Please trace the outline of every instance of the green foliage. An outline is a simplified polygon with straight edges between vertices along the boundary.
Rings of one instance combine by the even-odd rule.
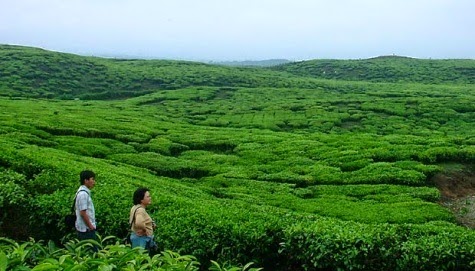
[[[8,170],[0,170],[0,207],[4,208],[8,208],[9,206],[16,205],[20,205],[26,202],[26,197],[28,193],[25,188],[19,185],[24,182],[24,176],[14,171]]]
[[[188,255],[181,255],[175,252],[168,250],[162,252],[152,257],[148,256],[147,252],[141,248],[132,249],[128,246],[123,245],[116,241],[115,243],[110,242],[117,238],[110,236],[96,242],[92,240],[86,240],[82,241],[72,240],[64,244],[64,248],[56,247],[51,241],[46,244],[32,240],[22,243],[18,243],[9,239],[4,238],[0,238],[0,270],[94,270],[161,270],[188,271],[199,270],[200,263],[196,261],[195,257]],[[248,264],[242,268],[234,266],[227,268],[222,268],[217,262],[213,261],[214,268],[209,270],[241,270],[246,271],[261,270],[257,268],[249,268],[252,263]],[[90,249],[93,245],[99,248],[98,252],[91,253]]]
[[[228,267],[230,268],[223,267],[218,263],[214,261],[211,261],[213,265],[214,266],[211,266],[209,270],[216,271],[258,271],[263,269],[261,268],[250,268],[250,266],[254,263],[249,263],[243,267]]]
[[[368,132],[320,133],[296,133],[241,127],[210,127],[194,124],[159,107],[141,103],[146,96],[137,99],[115,102],[0,100],[3,109],[15,118],[3,118],[0,139],[4,152],[0,155],[1,163],[13,180],[5,182],[3,192],[16,195],[26,195],[27,204],[10,205],[18,214],[28,214],[23,222],[23,237],[34,236],[44,239],[60,240],[66,232],[61,217],[67,213],[75,190],[78,184],[76,174],[83,168],[93,168],[98,174],[98,183],[93,192],[100,230],[105,234],[124,236],[127,230],[127,216],[131,203],[131,193],[138,186],[149,186],[155,200],[150,212],[161,226],[155,237],[164,249],[170,248],[182,253],[195,255],[201,263],[215,259],[234,265],[245,262],[254,262],[263,267],[290,266],[292,260],[278,254],[279,244],[284,241],[283,232],[301,219],[292,217],[282,220],[286,213],[311,214],[364,223],[421,224],[432,221],[454,222],[451,214],[436,204],[440,196],[435,189],[426,186],[439,167],[429,162],[446,161],[470,161],[469,135],[444,136],[441,132],[428,135],[406,134],[379,135],[371,132],[376,126],[368,126]],[[213,88],[199,89],[185,89],[181,102],[166,108],[186,108],[198,93],[212,93]],[[28,136],[19,138],[18,133],[34,135],[50,144],[34,141]],[[2,227],[7,230],[12,226],[4,213]],[[270,95],[273,90],[257,91],[253,95]],[[442,159],[441,154],[448,150],[453,154]],[[235,93],[251,95],[248,89],[241,93],[238,88]],[[60,229],[53,232],[46,230],[51,228]],[[31,118],[31,112],[35,112],[35,119]],[[29,123],[22,127],[19,123]]]
[[[324,269],[343,270],[472,270],[474,262],[469,254],[473,252],[474,247],[473,243],[475,236],[472,232],[454,228],[446,225],[429,224],[422,226],[377,224],[379,225],[361,224],[355,224],[351,222],[337,222],[330,220],[319,219],[318,224],[313,220],[294,225],[286,231],[286,240],[281,249],[282,254],[292,256],[295,261],[306,270]],[[454,251],[459,249],[463,249],[458,254]],[[463,238],[458,239],[461,233]]]
[[[54,140],[58,143],[56,148],[64,150],[71,153],[75,153],[81,155],[90,156],[100,158],[104,158],[111,154],[130,153],[134,153],[136,152],[133,146],[125,144],[119,141],[111,139],[95,138],[87,138],[75,136],[57,136]]]
[[[246,68],[218,66],[195,62],[164,60],[145,60],[105,59],[60,53],[34,48],[6,45],[0,45],[0,60],[3,64],[0,68],[0,89],[3,96],[10,96],[73,99],[73,98],[109,100],[140,96],[154,92],[159,89],[170,90],[192,86],[212,86],[229,88],[230,87],[291,87],[315,89],[322,86],[333,90],[342,91],[334,81],[315,80],[314,78],[397,83],[408,82],[439,84],[474,84],[474,60],[428,60],[392,57],[386,57],[362,60],[316,60],[297,62],[266,68]],[[470,103],[466,102],[455,108],[461,112],[473,112]],[[342,88],[350,91],[361,90],[360,86],[348,85]],[[303,124],[288,122],[282,126],[296,127]],[[217,98],[222,97],[222,91],[213,96]]]
[[[268,270],[312,270],[320,268],[334,270],[473,270],[473,233],[456,225],[452,214],[438,203],[441,195],[430,179],[443,168],[439,164],[472,164],[475,160],[473,94],[470,78],[471,61],[438,61],[402,59],[383,59],[326,63],[333,65],[372,67],[362,79],[380,83],[339,81],[310,78],[298,67],[317,63],[296,63],[296,71],[278,72],[268,69],[234,68],[179,61],[118,60],[82,57],[14,46],[1,46],[0,98],[0,233],[18,240],[26,240],[30,237],[58,242],[69,233],[61,220],[68,211],[78,185],[78,173],[85,168],[97,172],[97,185],[92,191],[100,234],[122,237],[126,235],[133,191],[142,185],[150,188],[153,200],[148,210],[159,226],[155,233],[155,239],[163,251],[175,251],[183,256],[168,252],[151,259],[120,244],[104,245],[96,256],[86,256],[87,243],[66,243],[62,249],[32,242],[12,243],[0,255],[0,268],[13,263],[24,269],[70,268],[74,263],[80,269],[112,270],[124,262],[123,271],[168,264],[172,268],[196,268],[218,270],[250,270],[249,261]],[[403,75],[408,62],[420,78]],[[461,73],[456,79],[447,75],[454,69]],[[352,80],[352,69],[340,78]],[[52,99],[30,99],[24,97],[40,97]],[[391,77],[388,72],[402,72]],[[441,82],[446,85],[423,84]],[[80,99],[108,99],[84,101]]]
[[[256,68],[235,68],[212,65],[194,62],[163,60],[139,60],[105,59],[52,52],[40,49],[7,45],[0,45],[0,60],[3,64],[0,68],[0,88],[2,95],[11,97],[15,96],[27,97],[71,99],[75,98],[108,100],[139,96],[153,92],[158,89],[174,89],[192,86],[243,86],[254,87],[262,85],[274,86],[291,85],[311,85],[316,83],[308,83],[290,75]]]
[[[329,79],[360,81],[385,82],[415,82],[435,84],[447,83],[470,84],[475,84],[475,69],[473,60],[456,60],[452,59],[442,60],[438,60],[416,59],[407,57],[389,56],[383,56],[369,59],[351,60],[316,60],[288,63],[273,67],[272,70],[285,71],[298,75]]]

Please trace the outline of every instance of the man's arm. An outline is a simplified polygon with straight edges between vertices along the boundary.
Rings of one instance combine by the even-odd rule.
[[[90,230],[95,230],[95,228],[92,224],[86,212],[86,210],[80,210],[80,214],[83,219],[85,222],[85,223]]]

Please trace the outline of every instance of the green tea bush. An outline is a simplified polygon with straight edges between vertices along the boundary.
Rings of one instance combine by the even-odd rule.
[[[377,224],[378,225],[359,224],[348,222],[341,222],[319,218],[317,224],[314,220],[296,224],[285,231],[286,240],[281,248],[282,254],[292,258],[298,266],[302,266],[304,270],[330,269],[336,270],[473,270],[473,258],[469,255],[474,248],[474,234],[463,230],[444,226],[424,226]],[[454,253],[455,246],[462,253]]]
[[[414,170],[406,170],[396,166],[392,163],[382,162],[371,164],[364,168],[353,172],[348,173],[344,173],[342,178],[349,184],[372,184],[400,184],[416,186],[421,186],[425,184],[426,176],[422,173],[418,171]]]
[[[274,182],[291,183],[299,184],[301,186],[305,184],[307,184],[311,182],[311,178],[309,177],[300,175],[292,172],[286,171],[282,171],[282,172],[267,174],[263,174],[257,177],[257,180],[264,181]]]
[[[232,204],[225,200],[217,202],[211,201],[203,201],[191,208],[192,202],[183,201],[175,204],[172,208],[163,208],[156,214],[160,223],[159,229],[156,234],[159,245],[179,252],[195,255],[202,263],[214,259],[233,264],[252,261],[261,266],[273,266],[285,260],[279,258],[277,252],[282,236],[283,223],[291,217],[285,218],[285,213],[281,213],[282,217],[266,214],[266,207],[256,208],[248,204]],[[275,210],[269,209],[269,211],[275,212]]]
[[[128,145],[116,140],[111,139],[95,138],[89,138],[70,136],[59,136],[54,138],[58,144],[57,149],[64,150],[68,152],[73,153],[84,156],[88,156],[100,158],[105,158],[109,155],[113,154],[128,153],[136,153],[136,150],[132,146]]]
[[[325,184],[337,184],[342,183],[341,177],[343,174],[340,169],[336,167],[328,166],[322,163],[316,163],[316,164],[310,167],[311,172],[310,174],[313,178],[314,179],[314,183],[309,183],[312,184],[316,183]]]
[[[189,147],[185,145],[181,144],[175,143],[168,139],[163,137],[157,137],[152,139],[148,142],[144,144],[140,145],[139,150],[142,152],[154,152],[159,153],[163,155],[173,156],[177,156],[184,151],[189,150]]]
[[[208,170],[197,165],[193,162],[173,157],[161,155],[156,153],[146,152],[148,153],[132,154],[115,154],[108,157],[109,159],[149,169],[159,176],[164,176],[174,178],[182,178],[186,177],[193,178],[201,178],[210,174]]]
[[[440,193],[438,189],[434,187],[411,187],[403,185],[395,185],[381,184],[377,185],[365,184],[359,185],[318,185],[307,187],[313,192],[315,197],[325,196],[323,195],[332,196],[343,195],[356,198],[359,200],[363,200],[368,198],[381,197],[389,199],[392,199],[391,202],[398,202],[398,197],[402,197],[416,199],[421,199],[425,201],[434,202],[440,201]]]
[[[459,154],[459,150],[455,147],[434,147],[428,149],[422,153],[421,154],[421,160],[425,162],[433,163],[438,162],[440,163],[445,162],[449,162],[453,161],[460,160]]]
[[[58,143],[49,140],[43,139],[33,134],[26,133],[20,132],[14,132],[6,134],[7,137],[14,140],[15,141],[34,145],[48,147],[56,147]]]
[[[26,199],[28,192],[21,184],[24,182],[25,177],[22,175],[10,170],[6,170],[2,169],[4,170],[0,170],[0,206],[4,211],[11,207],[15,205],[20,205],[26,202]]]
[[[145,270],[182,271],[205,270],[200,265],[196,258],[190,255],[181,255],[173,251],[167,250],[151,257],[147,253],[144,249],[140,248],[131,249],[130,247],[119,243],[114,236],[109,236],[105,238],[99,238],[98,242],[90,240],[81,241],[71,240],[65,243],[63,247],[58,247],[52,242],[45,243],[41,241],[37,242],[33,240],[21,243],[5,238],[0,238],[0,270],[96,270]],[[251,262],[243,266],[230,266],[213,261],[212,264],[208,270],[221,271],[229,270],[238,271],[257,271],[262,268],[253,268]],[[89,252],[92,246],[96,246],[99,250],[94,253]]]

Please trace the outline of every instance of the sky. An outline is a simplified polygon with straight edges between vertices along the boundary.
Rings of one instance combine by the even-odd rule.
[[[475,59],[475,0],[195,0],[2,0],[0,7],[0,44],[9,44],[38,47],[50,50],[85,55],[113,57],[132,57],[202,61],[233,61],[279,59],[298,60],[321,59],[357,59],[388,55],[396,55],[423,58],[443,59],[454,58]]]

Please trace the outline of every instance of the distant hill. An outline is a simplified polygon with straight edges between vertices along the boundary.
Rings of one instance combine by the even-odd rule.
[[[298,77],[290,74],[257,68],[243,68],[212,65],[199,62],[168,60],[117,59],[83,56],[49,51],[38,48],[8,45],[0,45],[0,96],[18,96],[69,99],[73,98],[90,99],[114,99],[138,96],[162,89],[174,89],[192,86],[213,86],[232,87],[239,86],[248,87],[285,85],[289,77]]]
[[[269,67],[235,67],[187,61],[167,60],[115,59],[84,56],[56,52],[30,47],[7,45],[0,45],[0,96],[71,99],[75,98],[86,99],[119,99],[139,96],[159,90],[184,88],[192,86],[239,87],[255,88],[259,87],[298,88],[314,89],[324,85],[333,84],[334,80],[343,80],[398,83],[449,84],[475,84],[475,60],[425,60],[402,57],[388,56],[362,60],[314,60],[281,64]],[[283,60],[257,61],[262,65],[269,65]]]
[[[447,60],[418,59],[399,56],[381,56],[375,58],[356,60],[342,60],[322,59],[289,63],[269,68],[278,71],[285,71],[295,75],[326,79],[379,82],[407,82],[437,84],[446,83],[475,84],[475,60],[445,59]]]
[[[264,60],[254,61],[250,60],[246,61],[215,61],[209,62],[209,64],[240,67],[268,67],[285,64],[289,63],[293,62],[292,61],[285,59],[270,59],[268,60]]]

